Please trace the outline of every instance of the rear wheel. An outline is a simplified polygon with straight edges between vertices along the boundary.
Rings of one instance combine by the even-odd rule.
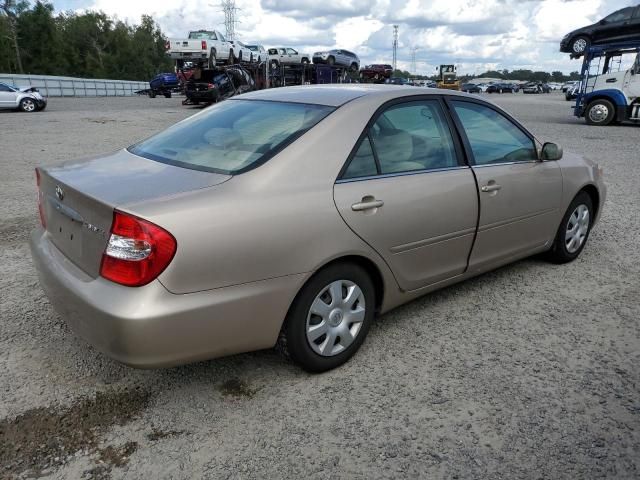
[[[352,72],[356,72],[358,71],[358,67],[357,62],[356,64],[355,62],[351,64],[350,69]]]
[[[591,102],[587,107],[585,113],[585,119],[588,125],[606,126],[610,124],[613,120],[616,114],[614,105],[609,101],[605,99],[598,99]]]
[[[153,98],[152,99],[156,97],[156,95],[155,91],[151,90],[150,90],[148,94],[149,98]]]
[[[169,91],[168,91],[164,93],[165,98],[170,98],[172,97],[172,93]]]
[[[217,60],[216,51],[213,47],[210,51],[210,54],[208,64],[209,68],[215,68],[216,66]]]
[[[327,60],[327,62],[328,64],[333,66],[335,63],[335,58],[333,56],[329,56]]]
[[[566,263],[575,260],[580,254],[586,244],[590,231],[593,218],[593,204],[590,196],[586,192],[580,191],[573,200],[567,210],[558,229],[552,248],[548,254],[551,261],[555,263]]]
[[[34,100],[30,98],[24,98],[20,101],[19,106],[20,110],[24,112],[30,113],[36,111],[37,107],[36,104]]]
[[[312,372],[321,372],[335,368],[344,363],[355,353],[363,342],[374,316],[375,304],[375,292],[373,282],[365,270],[356,264],[342,263],[332,265],[316,273],[299,292],[288,314],[279,339],[279,346],[284,353],[306,370]]]
[[[229,53],[228,59],[227,63],[229,64],[227,65],[233,65],[235,62],[235,56],[233,51],[232,49]]]
[[[310,62],[308,58],[302,58],[301,63],[306,65],[307,64],[311,63]]]

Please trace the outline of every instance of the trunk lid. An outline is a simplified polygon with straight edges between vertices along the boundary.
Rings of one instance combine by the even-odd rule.
[[[114,209],[131,204],[213,186],[228,180],[231,176],[177,167],[143,158],[123,150],[114,154],[88,160],[70,162],[59,166],[39,168],[41,200],[47,230],[54,245],[73,263],[93,278],[99,275],[101,259],[109,238]]]

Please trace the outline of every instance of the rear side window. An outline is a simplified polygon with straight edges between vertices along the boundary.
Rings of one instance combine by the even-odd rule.
[[[379,116],[371,127],[343,174],[343,179],[362,177],[380,174],[388,174],[449,168],[458,166],[457,158],[451,134],[443,112],[438,101],[426,100],[425,101],[411,102],[391,106]]]
[[[519,128],[503,115],[486,106],[468,102],[452,101],[455,111],[464,129],[472,151],[476,165],[485,165],[514,162],[529,161],[537,159],[537,152],[533,141]]]
[[[443,114],[437,101],[425,101],[398,105],[390,108],[381,115],[371,129],[371,136],[382,174],[420,170],[425,170],[454,167],[458,165],[451,136]]]
[[[154,136],[129,148],[131,153],[160,162],[187,168],[226,174],[240,173],[264,162],[277,153],[332,112],[335,108],[326,106],[281,102],[241,100],[227,100],[185,120]]]

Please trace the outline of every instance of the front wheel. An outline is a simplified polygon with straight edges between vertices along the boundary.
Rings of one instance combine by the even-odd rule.
[[[315,274],[299,292],[288,314],[279,339],[279,346],[283,352],[304,369],[310,372],[321,372],[335,368],[346,362],[359,348],[363,342],[373,320],[375,307],[375,292],[373,283],[367,272],[360,266],[348,262],[329,266]]]
[[[587,107],[585,113],[585,119],[588,125],[604,126],[609,125],[614,119],[616,113],[614,105],[609,101],[605,99],[598,99],[591,102]]]
[[[301,63],[305,65],[309,64],[310,63],[309,59],[305,58],[302,58]]]
[[[558,229],[552,248],[549,253],[549,259],[555,263],[567,263],[573,261],[579,256],[586,244],[590,231],[593,219],[593,204],[590,196],[586,192],[580,191],[573,200],[567,210]]]
[[[32,112],[36,111],[37,107],[35,102],[33,99],[29,98],[24,98],[20,101],[19,105],[19,109],[23,112],[31,113]]]
[[[584,54],[589,47],[590,41],[588,37],[584,36],[579,36],[574,38],[572,42],[571,47],[572,54],[579,56]]]
[[[352,72],[356,72],[358,71],[358,67],[357,62],[356,64],[355,62],[351,64],[350,69]]]
[[[335,58],[331,56],[329,57],[328,57],[327,61],[328,65],[329,65],[333,66],[335,63]]]

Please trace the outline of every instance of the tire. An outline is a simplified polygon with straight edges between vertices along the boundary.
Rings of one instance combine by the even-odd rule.
[[[217,63],[217,60],[216,51],[213,47],[210,51],[210,54],[208,64],[209,68],[215,68]]]
[[[309,59],[307,58],[302,58],[301,61],[302,64],[306,64],[305,65],[310,63]]]
[[[572,39],[571,46],[571,51],[572,55],[582,56],[586,52],[590,45],[590,39],[584,35],[580,35]]]
[[[172,94],[169,90],[169,92],[165,92],[164,95],[165,98],[172,98]]]
[[[356,64],[355,62],[351,64],[350,69],[352,72],[356,72],[358,71],[358,67],[357,62]]]
[[[152,90],[150,90],[148,96],[149,94],[149,98],[156,98],[156,93]]]
[[[569,206],[560,224],[552,247],[548,254],[548,259],[554,263],[561,264],[570,262],[576,259],[580,254],[586,245],[591,229],[594,214],[593,205],[591,198],[584,190],[578,193]],[[571,231],[575,232],[568,240]],[[584,213],[586,210],[586,218]],[[579,245],[575,242],[580,242]]]
[[[251,64],[255,63],[254,62],[253,54],[251,54],[249,59],[249,63]]]
[[[279,64],[276,60],[272,61],[270,65],[271,65],[271,70],[276,70],[278,68]]]
[[[590,125],[603,126],[609,125],[614,119],[616,115],[615,107],[611,102],[605,99],[597,99],[588,104],[584,114],[585,116],[586,123]]]
[[[230,50],[227,62],[228,65],[233,65],[235,62],[235,56],[233,50]]]
[[[290,308],[279,338],[279,348],[283,353],[308,372],[323,372],[337,367],[343,364],[359,349],[367,334],[374,317],[375,303],[375,291],[373,283],[367,272],[360,266],[350,263],[338,263],[329,266],[318,272],[303,286]],[[330,289],[339,288],[340,299],[335,301]],[[347,300],[350,293],[356,295],[351,305],[343,304],[343,300]],[[319,334],[308,333],[314,326],[321,329]],[[322,314],[312,313],[312,305],[320,305],[315,311]],[[353,336],[350,340],[343,335],[347,331]],[[317,337],[312,341],[313,336]]]
[[[335,65],[335,58],[333,56],[329,56],[327,60],[327,64],[331,66]]]
[[[31,98],[24,98],[19,102],[19,107],[20,111],[27,113],[31,113],[36,111],[37,109],[36,101]]]

